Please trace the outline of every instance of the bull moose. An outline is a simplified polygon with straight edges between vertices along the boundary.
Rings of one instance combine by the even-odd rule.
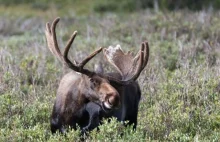
[[[121,50],[120,46],[105,48],[100,48],[96,50],[82,61],[80,62],[75,61],[71,62],[68,57],[69,50],[77,34],[77,31],[74,32],[67,43],[63,55],[60,51],[56,35],[56,26],[60,19],[61,18],[56,18],[51,25],[47,22],[45,32],[48,46],[53,55],[59,59],[64,64],[72,70],[72,71],[64,75],[60,82],[57,92],[56,99],[53,108],[51,118],[51,130],[54,134],[58,129],[60,133],[65,133],[65,127],[69,126],[74,129],[79,126],[82,131],[86,131],[94,129],[99,125],[102,118],[115,117],[120,121],[128,121],[128,124],[134,124],[134,128],[136,128],[137,120],[138,106],[141,95],[141,91],[137,82],[135,81],[139,76],[141,72],[147,64],[149,56],[149,47],[147,42],[143,42],[140,50],[134,58],[131,52],[125,53]],[[103,53],[108,62],[114,66],[118,72],[108,73],[93,71],[83,68],[87,63],[101,51],[103,51]]]

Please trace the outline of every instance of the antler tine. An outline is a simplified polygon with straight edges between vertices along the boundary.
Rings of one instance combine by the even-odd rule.
[[[55,49],[55,53],[60,57],[58,58],[62,58],[62,54],[61,53],[57,42],[56,31],[56,26],[60,19],[58,16],[53,22],[51,27],[50,32],[52,35],[54,45],[54,49],[53,52]],[[49,26],[49,23],[48,24]]]
[[[74,32],[67,43],[67,44],[66,48],[65,46],[64,57],[67,58],[69,50],[77,34],[77,31],[74,31]]]
[[[136,71],[134,75],[130,80],[136,80],[139,76],[141,72],[147,64],[148,63],[149,55],[149,49],[148,42],[146,41],[142,43],[140,53],[139,52],[140,56],[139,54],[140,57],[138,66]]]
[[[64,52],[63,56],[59,48],[56,35],[56,26],[60,19],[58,16],[53,22],[51,27],[49,23],[46,24],[46,28],[45,32],[48,45],[49,48],[52,53],[57,57],[66,65],[70,68],[75,71],[80,72],[84,74],[89,75],[89,76],[94,74],[94,72],[88,70],[83,68],[88,61],[89,61],[96,55],[102,51],[102,48],[100,48],[95,51],[87,57],[80,63],[72,63],[68,58],[68,53],[71,46],[77,34],[77,31],[74,31],[74,32],[68,41],[66,46],[64,50]]]
[[[102,51],[103,48],[101,47],[95,51],[82,61],[79,65],[82,69],[87,62],[88,62],[95,56]]]
[[[69,50],[77,34],[77,31],[74,31],[74,32],[67,43],[66,48],[65,46],[64,54],[63,58],[64,62],[65,63],[72,69],[77,71],[78,69],[78,67],[69,60],[68,55]]]
[[[83,68],[87,62],[88,62],[95,56],[102,51],[102,47],[101,47],[92,53],[87,57],[80,63],[76,66],[70,65],[72,64],[70,60],[68,58],[68,53],[69,47],[65,49],[64,55],[64,59],[66,63],[70,66],[72,67],[70,68],[74,68],[75,71],[77,71],[81,72],[83,69]]]
[[[147,65],[149,58],[149,46],[147,41],[146,41],[142,43],[142,46],[146,47],[145,48],[144,56],[144,60],[142,68],[143,68]]]
[[[144,53],[145,47],[143,46],[141,46],[140,57],[139,63],[136,71],[134,75],[130,80],[136,80],[139,76],[141,72],[143,69],[144,57]]]

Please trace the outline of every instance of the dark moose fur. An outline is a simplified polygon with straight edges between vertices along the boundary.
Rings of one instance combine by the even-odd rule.
[[[101,120],[104,118],[116,117],[118,121],[128,121],[127,125],[133,125],[134,130],[135,129],[137,124],[137,121],[138,107],[141,96],[141,91],[139,86],[137,82],[134,82],[130,84],[126,85],[120,85],[113,83],[115,82],[110,82],[111,85],[119,92],[121,100],[121,104],[118,108],[111,110],[104,110],[103,107],[96,103],[88,100],[84,102],[83,107],[78,110],[75,117],[71,119],[71,124],[69,124],[72,128],[76,129],[77,124],[78,125],[83,133],[87,131],[93,130],[93,129],[98,127],[101,123]],[[54,133],[58,130],[62,133],[66,132],[65,131],[64,126],[62,123],[62,117],[59,117],[59,112],[60,108],[55,103],[53,109],[53,111],[51,117],[51,129],[52,133]],[[113,74],[118,77],[119,77],[119,74]]]

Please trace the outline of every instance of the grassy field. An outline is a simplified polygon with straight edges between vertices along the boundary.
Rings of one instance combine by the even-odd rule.
[[[64,73],[70,71],[51,55],[47,47],[44,32],[46,22],[51,21],[59,15],[61,20],[57,28],[58,38],[60,44],[63,48],[65,43],[75,29],[79,32],[71,50],[71,56],[78,60],[81,59],[100,46],[105,47],[112,45],[120,44],[124,50],[138,51],[142,41],[148,40],[150,47],[150,58],[147,66],[142,73],[138,80],[140,84],[142,92],[142,98],[139,107],[138,124],[136,132],[129,128],[124,128],[121,123],[114,119],[110,123],[104,122],[99,131],[95,130],[91,132],[90,136],[85,139],[89,141],[173,141],[209,141],[218,142],[220,138],[220,21],[220,12],[203,11],[199,12],[180,11],[170,12],[156,12],[148,10],[130,13],[96,13],[92,12],[88,9],[79,8],[76,10],[70,8],[63,10],[58,10],[52,7],[45,11],[33,9],[27,6],[15,6],[11,7],[0,7],[0,113],[0,141],[79,141],[79,131],[72,130],[66,136],[50,134],[49,120],[59,81]],[[99,56],[89,64],[88,68],[92,69],[95,63],[101,60],[102,56]],[[106,72],[112,69],[102,60]]]

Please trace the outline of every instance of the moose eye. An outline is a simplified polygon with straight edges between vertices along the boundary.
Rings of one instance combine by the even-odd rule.
[[[92,78],[90,78],[90,81],[92,85],[96,86],[100,84],[101,83],[97,80]]]
[[[92,78],[90,78],[90,82],[95,83],[95,80]]]
[[[89,79],[91,84],[90,84],[93,89],[97,84],[96,80],[92,78]]]

